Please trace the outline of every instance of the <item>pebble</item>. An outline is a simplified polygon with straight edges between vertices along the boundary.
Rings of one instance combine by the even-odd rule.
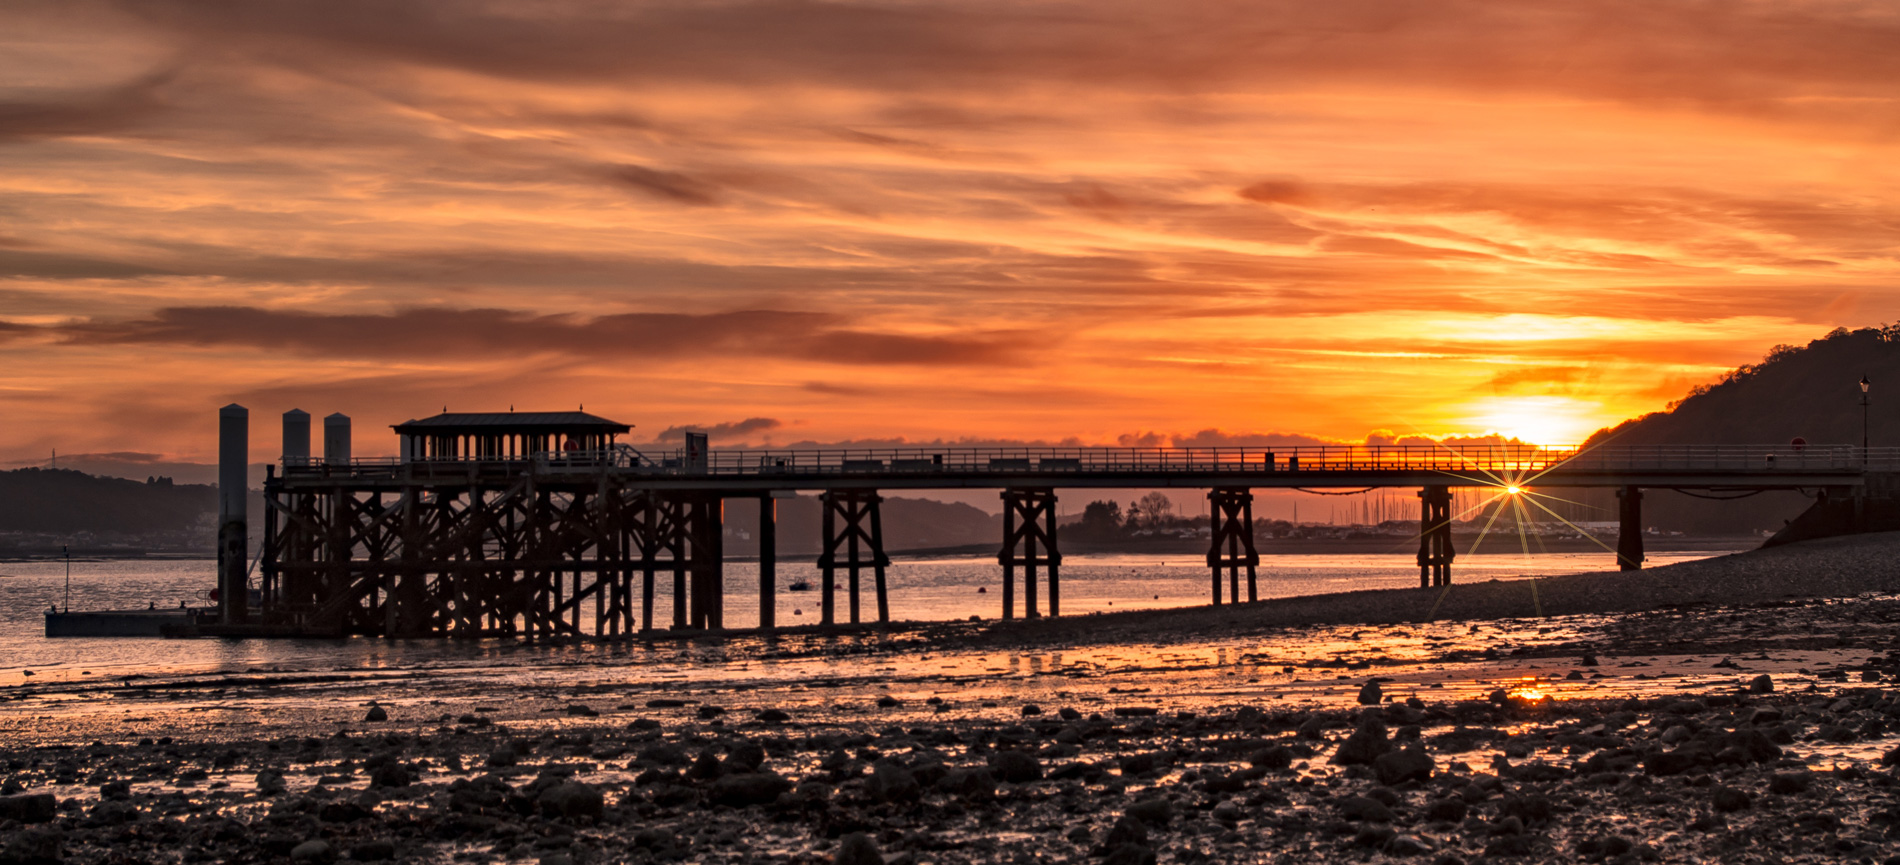
[[[356,861],[379,861],[395,859],[397,851],[396,844],[388,840],[369,840],[352,845],[349,849],[349,859]]]
[[[874,764],[872,773],[866,785],[866,790],[876,801],[891,804],[916,801],[921,795],[921,786],[909,770],[891,761],[881,760]]]
[[[572,820],[588,819],[598,821],[604,816],[605,801],[602,793],[590,785],[570,781],[549,787],[540,794],[538,801],[542,814],[548,818]]]
[[[1797,772],[1793,773],[1777,773],[1772,776],[1768,785],[1769,792],[1784,795],[1793,795],[1807,792],[1810,788],[1812,783],[1812,775],[1806,772]]]
[[[372,705],[367,712],[363,721],[372,723],[387,721],[389,716],[386,710],[382,707],[378,705]]]
[[[1172,821],[1174,814],[1174,805],[1165,798],[1154,797],[1141,800],[1129,806],[1125,812],[1125,816],[1138,821],[1151,828],[1164,828]]]
[[[287,784],[282,774],[273,770],[266,769],[258,772],[254,779],[254,784],[260,795],[270,796],[282,793],[287,789]]]
[[[970,801],[981,802],[989,800],[994,796],[996,782],[994,777],[987,768],[961,768],[948,771],[935,785],[938,790]]]
[[[1398,750],[1381,754],[1372,761],[1375,771],[1381,783],[1391,786],[1410,781],[1425,781],[1431,777],[1435,769],[1435,763],[1422,747],[1412,744]]]
[[[1731,787],[1724,786],[1715,788],[1711,796],[1711,803],[1716,811],[1724,813],[1731,813],[1748,809],[1752,806],[1752,798],[1746,791]]]
[[[1386,854],[1393,856],[1406,857],[1423,855],[1432,852],[1433,848],[1427,843],[1416,836],[1400,834],[1396,834],[1382,846]]]
[[[1031,782],[1043,777],[1043,767],[1036,757],[1026,752],[1010,750],[1012,751],[999,751],[991,755],[988,761],[990,769],[997,779],[1007,783],[1020,784]]]
[[[298,844],[290,850],[290,857],[293,862],[306,863],[315,863],[315,865],[325,865],[336,861],[337,855],[333,847],[326,841],[319,839],[314,839]]]
[[[1115,848],[1104,858],[1103,865],[1154,865],[1157,861],[1157,854],[1152,848],[1138,844],[1126,844]]]
[[[866,833],[856,832],[843,836],[833,859],[833,865],[884,865],[885,860],[874,841]]]
[[[1337,807],[1342,817],[1349,820],[1382,823],[1390,823],[1395,819],[1395,815],[1384,803],[1366,796],[1350,796],[1338,801]]]
[[[9,820],[29,824],[50,822],[57,817],[58,803],[54,795],[42,793],[0,797],[0,820]]]
[[[742,807],[771,804],[784,794],[793,791],[794,785],[788,780],[772,772],[741,772],[721,776],[713,782],[709,798],[716,804],[732,807]]]
[[[1365,716],[1358,728],[1339,745],[1332,758],[1332,764],[1346,766],[1372,764],[1378,757],[1392,749],[1383,724],[1371,716]]]

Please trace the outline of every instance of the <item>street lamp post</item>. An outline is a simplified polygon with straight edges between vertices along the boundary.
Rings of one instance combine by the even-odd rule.
[[[1859,383],[1861,394],[1860,404],[1863,410],[1863,440],[1862,444],[1863,468],[1867,468],[1869,461],[1868,413],[1869,407],[1869,392],[1871,383],[1865,373]]]

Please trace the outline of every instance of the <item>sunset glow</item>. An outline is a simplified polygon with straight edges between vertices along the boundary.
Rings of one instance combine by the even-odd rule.
[[[215,407],[235,400],[266,418],[293,407],[356,417],[360,455],[392,453],[385,425],[440,411],[577,407],[634,424],[641,441],[695,425],[725,444],[1032,440],[1092,445],[1359,442],[1381,430],[1572,444],[1785,344],[1892,317],[1896,295],[1900,12],[1862,4],[1356,3],[522,3],[26,0],[0,12],[0,407],[8,422],[0,462],[42,462],[50,451],[206,461]],[[259,423],[253,452],[269,453],[277,432]]]

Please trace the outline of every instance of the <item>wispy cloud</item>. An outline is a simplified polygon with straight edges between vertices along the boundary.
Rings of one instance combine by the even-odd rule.
[[[1566,419],[1605,424],[1653,408],[1769,347],[1876,320],[1900,299],[1892,117],[1900,99],[1900,12],[1881,4],[1595,0],[1545,5],[1390,0],[1142,3],[736,0],[724,3],[308,0],[22,0],[0,16],[0,409],[10,421],[0,458],[63,450],[202,453],[204,409],[227,401],[346,409],[373,426],[453,406],[587,405],[651,430],[779,417],[810,441],[1353,442],[1382,427],[1480,435],[1499,401],[1565,399]],[[728,430],[755,443],[793,435],[790,427]]]

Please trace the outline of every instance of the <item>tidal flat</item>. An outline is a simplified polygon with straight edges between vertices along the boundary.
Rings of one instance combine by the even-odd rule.
[[[525,660],[501,647],[490,662],[406,668],[401,664],[25,682],[0,693],[0,862],[1110,862],[1847,862],[1898,862],[1900,731],[1900,538],[1871,534],[1626,574],[1587,574],[1526,583],[1496,583],[1014,623],[975,623],[578,645]]]

